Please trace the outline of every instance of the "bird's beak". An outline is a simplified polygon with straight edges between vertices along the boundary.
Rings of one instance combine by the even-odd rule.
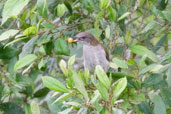
[[[70,37],[74,39],[73,42],[78,42],[79,41],[77,37],[75,36]]]

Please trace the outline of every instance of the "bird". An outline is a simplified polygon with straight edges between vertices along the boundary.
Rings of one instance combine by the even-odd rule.
[[[83,45],[83,60],[84,70],[87,69],[89,69],[90,72],[93,72],[98,64],[99,65],[100,65],[106,73],[108,71],[109,67],[109,55],[108,53],[102,44],[91,34],[87,32],[81,32],[79,33],[74,36],[71,37],[75,40],[72,41],[75,42],[82,43]]]

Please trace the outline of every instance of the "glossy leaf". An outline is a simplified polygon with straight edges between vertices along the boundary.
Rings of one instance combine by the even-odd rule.
[[[105,35],[108,40],[110,37],[110,27],[109,24],[105,30]]]
[[[171,86],[171,64],[168,69],[167,76],[167,82],[170,88]]]
[[[158,59],[154,53],[145,47],[140,45],[132,45],[129,47],[132,52],[139,55],[143,55],[147,54],[147,57],[151,59],[152,61],[157,62],[158,60]]]
[[[147,87],[148,87],[159,84],[159,83],[163,80],[160,74],[152,74],[144,81],[144,85],[142,86]]]
[[[107,12],[106,16],[109,17],[110,20],[115,21],[116,21],[117,15],[117,13],[115,9],[113,9],[110,5],[107,9]]]
[[[70,53],[70,50],[69,49],[66,41],[62,39],[57,39],[54,44],[55,46],[55,53],[61,55],[67,55],[67,57]]]
[[[45,64],[43,59],[42,58],[38,65],[38,68],[41,69]]]
[[[152,93],[148,96],[150,96],[150,100],[151,98],[154,104],[154,114],[166,114],[166,107],[163,101],[159,95]]]
[[[69,108],[67,108],[67,109],[61,112],[58,113],[60,114],[68,114],[72,111],[73,107]]]
[[[68,93],[69,91],[70,90],[66,88],[64,84],[63,84],[59,81],[56,79],[49,76],[46,76],[42,77],[43,84],[46,85],[44,86],[50,89],[55,91],[60,92]]]
[[[24,7],[28,4],[29,0],[7,0],[4,6],[2,14],[2,21],[1,25],[3,25],[8,19],[9,18],[12,16],[16,16],[22,11]]]
[[[38,104],[34,101],[32,101],[31,104],[31,110],[32,114],[40,114],[40,110]]]
[[[148,23],[142,31],[141,33],[144,33],[149,31],[157,26],[157,22],[156,21],[152,21]]]
[[[17,61],[14,67],[14,72],[15,72],[20,69],[30,64],[35,60],[37,59],[37,56],[33,54],[30,54],[26,55],[26,56],[22,58]]]
[[[105,88],[109,89],[110,87],[111,82],[110,82],[108,77],[101,66],[99,65],[97,65],[95,69],[95,73],[100,81],[100,82]]]
[[[121,16],[119,17],[117,21],[119,21],[125,18],[131,14],[130,12],[127,12],[125,13]]]
[[[72,75],[75,85],[75,86],[79,92],[83,95],[85,99],[88,99],[89,98],[88,95],[87,91],[86,91],[84,83],[80,77],[79,77],[77,73],[73,71],[73,75]]]
[[[18,104],[10,102],[6,102],[4,103],[0,103],[0,106],[1,110],[8,114],[14,114],[15,111],[15,114],[25,114],[23,110],[19,105],[18,107]]]
[[[68,98],[74,95],[71,93],[64,93],[64,94],[57,98],[53,103],[54,104],[58,102],[58,103],[62,103],[64,101]]]
[[[113,91],[114,97],[115,99],[120,96],[121,93],[123,92],[127,85],[127,78],[125,77],[126,78],[122,78],[118,80],[116,85],[114,85],[114,90]]]
[[[156,65],[157,67],[157,64],[152,64],[150,65],[145,67],[140,70],[139,75],[141,75],[147,73],[147,72],[152,70]]]
[[[45,0],[38,0],[37,3],[37,9],[40,15],[45,18],[48,18],[47,7],[47,1]]]
[[[66,10],[66,6],[63,4],[58,4],[57,9],[58,16],[62,17],[67,9]]]
[[[71,4],[67,1],[64,1],[65,6],[66,6],[70,13],[71,15],[72,13],[72,8]]]
[[[166,42],[167,36],[168,35],[165,35],[161,37],[161,38],[153,48],[153,51],[156,52],[158,52],[156,51],[160,49],[160,46],[161,48],[163,44],[164,45],[165,40]]]
[[[139,103],[138,106],[142,113],[143,112],[145,114],[151,114],[152,112],[152,111],[149,104],[145,101],[142,101],[140,105]]]
[[[114,62],[114,65],[115,63],[118,67],[127,69],[128,67],[128,65],[126,64],[127,63],[122,60],[115,58],[111,60]]]
[[[75,62],[76,55],[73,55],[73,57],[72,55],[68,61],[68,66],[70,66],[74,64]]]
[[[110,2],[110,0],[100,0],[100,8],[103,9],[108,7]]]
[[[171,92],[169,88],[162,88],[161,93],[162,100],[163,100],[166,105],[171,106]]]
[[[94,105],[99,112],[101,111],[103,107],[99,104],[100,96],[100,94],[98,90],[97,89],[94,93],[94,97],[91,99],[90,103]]]
[[[164,55],[163,59],[159,62],[162,63],[170,59],[171,59],[171,51],[169,51]]]
[[[16,56],[17,54],[18,49],[17,51],[17,49],[10,46],[9,46],[5,48],[4,47],[0,42],[0,59],[10,59]]]
[[[26,39],[28,37],[21,37],[23,38],[18,38],[6,44],[4,48],[10,45],[22,40]]]
[[[0,35],[0,42],[4,40],[6,40],[12,37],[18,33],[20,31],[18,30],[11,29],[5,32]]]
[[[95,85],[103,99],[107,101],[109,97],[109,94],[107,90],[101,83],[98,83]]]
[[[44,88],[40,89],[34,93],[34,97],[37,97],[38,98],[46,96],[48,94],[49,90],[48,88]]]
[[[59,64],[60,68],[66,77],[67,75],[68,77],[68,72],[66,62],[63,60],[61,60]]]

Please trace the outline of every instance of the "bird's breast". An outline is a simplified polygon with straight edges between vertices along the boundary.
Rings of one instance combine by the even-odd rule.
[[[88,68],[90,70],[94,70],[96,66],[97,65],[101,65],[105,71],[107,71],[109,66],[109,62],[106,58],[106,53],[104,49],[101,45],[94,46],[88,45],[83,45],[83,52],[84,64],[84,68]]]

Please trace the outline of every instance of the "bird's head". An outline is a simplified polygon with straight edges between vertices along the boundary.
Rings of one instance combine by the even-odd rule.
[[[98,44],[98,42],[94,37],[93,35],[87,32],[81,32],[79,33],[72,37],[72,38],[76,39],[73,41],[78,42],[82,42],[83,44],[96,45]]]

